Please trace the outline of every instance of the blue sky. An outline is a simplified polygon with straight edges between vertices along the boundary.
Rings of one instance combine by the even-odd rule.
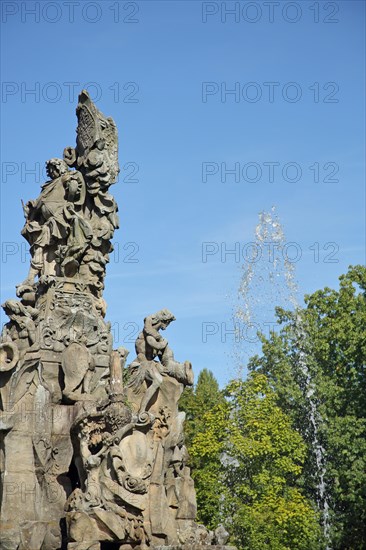
[[[14,296],[14,286],[25,278],[28,267],[27,248],[20,235],[23,219],[20,201],[36,197],[46,177],[40,173],[47,159],[61,155],[64,147],[75,143],[77,93],[86,85],[102,111],[114,118],[119,128],[121,181],[112,188],[120,209],[121,227],[115,235],[116,251],[108,267],[105,295],[117,345],[126,345],[133,355],[133,341],[145,315],[167,306],[178,318],[166,333],[178,359],[191,359],[195,372],[209,367],[223,385],[237,371],[232,356],[233,338],[222,334],[221,323],[230,330],[232,298],[240,282],[242,260],[224,252],[252,241],[259,212],[275,206],[289,242],[295,242],[303,253],[295,268],[301,295],[325,286],[334,286],[349,264],[365,263],[364,108],[365,81],[364,56],[365,47],[364,2],[206,2],[190,1],[88,2],[2,2],[2,65],[1,300]],[[203,342],[202,332],[205,323],[216,323],[221,329]],[[206,242],[217,243],[217,252],[201,260]],[[319,260],[313,255],[319,246]]]

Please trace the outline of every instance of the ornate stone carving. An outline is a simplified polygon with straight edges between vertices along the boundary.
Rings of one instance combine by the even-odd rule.
[[[106,266],[112,247],[111,240],[118,225],[117,206],[109,190],[118,176],[117,133],[113,120],[104,116],[83,90],[77,108],[78,125],[76,147],[65,147],[63,159],[53,158],[47,162],[48,181],[42,186],[39,197],[23,205],[25,220],[22,234],[30,245],[31,260],[28,276],[17,287],[18,300],[7,300],[2,306],[9,319],[3,329],[0,340],[0,549],[5,550],[99,550],[111,543],[123,550],[138,548],[142,550],[163,545],[210,544],[215,538],[222,545],[225,538],[222,530],[215,535],[195,523],[196,501],[183,434],[184,413],[178,410],[178,402],[184,386],[194,383],[191,362],[177,362],[167,340],[160,334],[176,319],[166,308],[145,318],[143,329],[136,341],[136,358],[126,367],[128,351],[124,348],[113,349],[110,324],[104,320],[106,305],[102,296]]]
[[[163,381],[163,377],[169,375],[181,382],[184,386],[193,384],[193,376],[191,362],[180,363],[176,362],[172,351],[169,347],[168,342],[160,335],[159,330],[165,330],[175,318],[173,314],[167,309],[163,309],[155,314],[149,316],[144,319],[144,328],[137,338],[135,347],[137,356],[129,368],[129,381],[128,386],[132,389],[135,394],[141,393],[141,386],[145,383],[146,389],[142,397],[139,409],[139,414],[143,414],[147,409],[151,401],[155,396]],[[154,360],[158,358],[159,362]]]

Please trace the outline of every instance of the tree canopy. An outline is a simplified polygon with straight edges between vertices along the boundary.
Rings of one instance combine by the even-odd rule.
[[[268,337],[261,335],[263,353],[250,359],[248,379],[231,381],[222,393],[210,371],[202,371],[195,389],[186,393],[183,402],[187,415],[187,440],[197,492],[200,521],[213,528],[222,522],[231,534],[231,540],[240,549],[257,550],[267,548],[278,550],[313,549],[360,550],[366,547],[366,267],[354,266],[341,276],[338,290],[326,288],[305,296],[305,307],[294,311],[277,310],[278,329]]]

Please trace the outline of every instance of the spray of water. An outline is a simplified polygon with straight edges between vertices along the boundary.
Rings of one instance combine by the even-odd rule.
[[[247,362],[250,356],[260,351],[260,347],[257,335],[258,330],[268,336],[270,332],[276,326],[275,305],[288,309],[296,306],[297,287],[294,275],[295,265],[290,256],[291,248],[286,242],[284,231],[273,206],[270,212],[260,212],[259,217],[259,222],[256,226],[254,240],[245,244],[243,255],[245,259],[242,269],[241,279],[233,311],[234,324],[238,336],[235,340],[234,353],[234,361],[237,367],[237,376],[242,377]]]
[[[300,375],[308,409],[309,425],[309,435],[316,462],[318,481],[317,489],[319,506],[323,514],[323,529],[325,540],[329,540],[330,523],[329,518],[329,503],[325,484],[326,468],[325,451],[319,440],[319,425],[322,420],[316,407],[315,390],[308,364],[309,344],[298,298],[298,292],[295,276],[295,265],[293,253],[294,245],[286,242],[285,233],[273,206],[270,212],[260,212],[259,222],[255,229],[254,241],[245,246],[246,260],[242,268],[242,274],[237,297],[233,312],[233,317],[238,336],[235,340],[234,357],[237,368],[237,376],[241,379],[248,358],[260,350],[255,334],[259,330],[265,334],[274,329],[276,323],[274,307],[278,306],[295,311],[294,337],[297,354],[297,363],[296,368]]]
[[[326,475],[326,454],[324,448],[319,440],[319,426],[322,420],[316,404],[315,389],[308,364],[308,359],[310,351],[308,348],[309,345],[306,331],[300,309],[298,306],[295,313],[294,332],[294,338],[297,351],[297,367],[302,376],[304,384],[304,392],[308,408],[309,427],[308,431],[308,435],[311,442],[316,464],[318,481],[317,488],[318,506],[322,511],[323,529],[323,533],[326,544],[326,550],[330,550],[329,542],[330,528],[330,514],[329,503],[325,479]]]

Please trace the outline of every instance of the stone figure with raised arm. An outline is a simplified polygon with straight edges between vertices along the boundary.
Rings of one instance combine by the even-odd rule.
[[[163,376],[169,375],[185,385],[189,385],[193,384],[193,375],[191,363],[188,361],[181,363],[175,361],[173,352],[168,345],[168,341],[158,332],[167,328],[171,322],[175,320],[174,316],[168,309],[163,309],[154,314],[147,316],[144,320],[144,328],[136,340],[135,347],[137,356],[130,366],[130,378],[128,386],[138,392],[144,381],[148,387],[141,401],[139,410],[139,414],[146,412],[151,401],[159,389],[163,381]],[[158,358],[159,362],[154,360]]]

